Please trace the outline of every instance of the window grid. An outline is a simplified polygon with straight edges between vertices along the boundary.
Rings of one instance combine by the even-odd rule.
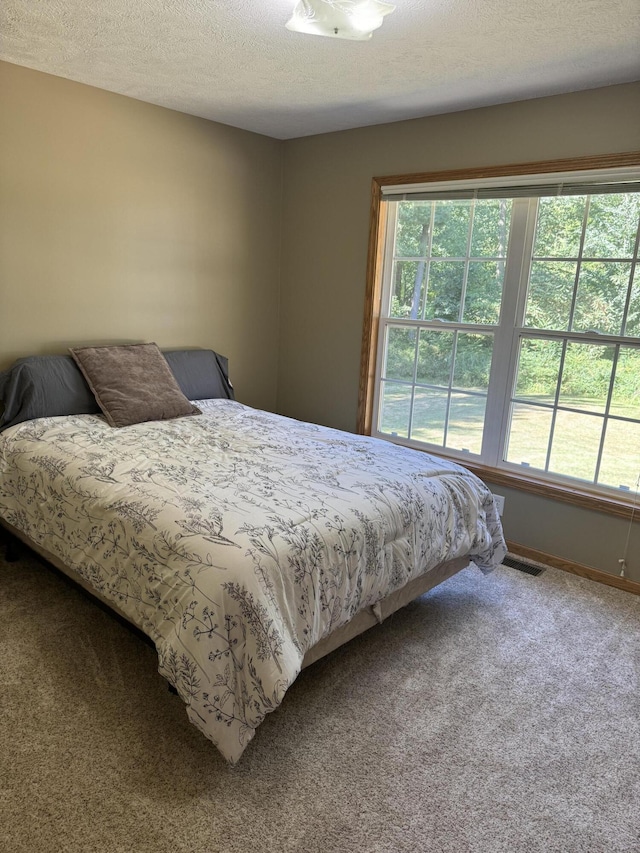
[[[509,411],[513,412],[514,403],[552,411],[544,471],[549,474],[562,476],[562,472],[555,470],[551,464],[558,414],[564,412],[584,415],[595,420],[601,419],[600,437],[592,483],[599,484],[608,424],[611,420],[635,423],[635,419],[611,415],[610,409],[615,385],[620,343],[615,344],[604,412],[600,413],[574,406],[569,406],[560,402],[568,347],[572,343],[606,345],[605,336],[595,330],[581,331],[573,329],[582,271],[584,263],[624,263],[630,266],[620,331],[621,335],[614,337],[619,341],[621,337],[626,345],[632,343],[624,334],[626,327],[633,289],[634,276],[640,240],[640,226],[636,231],[635,243],[631,257],[584,257],[584,249],[592,197],[588,196],[584,207],[578,252],[575,256],[555,256],[531,255],[531,262],[575,262],[576,268],[567,324],[567,330],[556,330],[556,336],[563,343],[553,404],[533,402],[515,394],[515,383],[518,373],[516,369],[514,380],[514,390]],[[526,327],[527,337],[534,340],[550,330],[530,326]],[[503,462],[507,462],[508,435],[504,445]],[[535,216],[536,232],[534,236],[534,247],[540,220]],[[521,343],[525,328],[517,329]]]
[[[575,314],[576,301],[580,278],[580,274],[582,267],[582,257],[588,220],[590,205],[590,198],[587,198],[583,215],[582,227],[580,239],[574,284],[568,322],[568,330],[573,329],[573,321]],[[566,343],[563,352],[563,360],[566,350]],[[562,376],[562,369],[559,375]]]
[[[506,460],[514,403],[552,412],[544,472],[562,481],[568,476],[552,469],[551,463],[558,413],[566,412],[600,419],[601,427],[593,481],[598,486],[609,422],[636,424],[640,421],[634,417],[610,413],[616,380],[620,344],[633,348],[640,345],[640,337],[629,337],[625,335],[634,291],[634,278],[637,265],[640,227],[636,232],[634,249],[630,257],[583,255],[591,205],[587,196],[582,217],[578,253],[573,256],[533,254],[538,217],[528,219],[533,232],[525,277],[528,283],[533,262],[574,262],[576,266],[566,329],[546,329],[523,325],[528,302],[528,291],[520,302],[523,316],[516,318],[512,348],[518,352],[522,339],[555,339],[563,343],[553,404],[528,400],[517,395],[515,386],[518,375],[517,358],[509,375],[510,391],[506,388],[509,405],[505,407],[500,444],[500,458],[484,458],[484,453],[476,454],[486,464],[512,469],[524,467]],[[509,250],[506,257],[471,255],[475,208],[475,200],[470,206],[465,256],[432,256],[436,203],[431,204],[427,247],[424,256],[395,255],[397,233],[393,222],[392,268],[401,260],[424,263],[422,307],[416,320],[390,316],[393,281],[386,294],[387,312],[381,319],[380,328],[385,342],[383,359],[377,374],[380,378],[375,409],[378,413],[373,434],[386,435],[378,430],[381,400],[380,389],[391,381],[383,375],[387,357],[388,332],[391,328],[410,325],[416,329],[413,378],[412,383],[398,383],[412,386],[406,444],[424,447],[424,442],[413,438],[416,391],[421,389],[447,392],[443,444],[434,446],[454,456],[461,452],[447,446],[453,394],[482,397],[487,405],[490,388],[485,392],[458,387],[453,383],[460,332],[494,333],[500,325],[485,323],[467,324],[463,322],[470,264],[474,261],[508,264]],[[592,330],[580,331],[573,328],[584,263],[630,263],[630,268],[619,335],[611,335]],[[603,413],[568,405],[561,401],[562,385],[569,343],[599,345],[614,344],[614,354]],[[450,262],[464,262],[465,268],[456,321],[424,319],[428,306],[428,287],[431,263],[444,260]],[[417,374],[421,330],[453,332],[453,344],[448,387],[418,381]],[[514,283],[502,278],[503,294]],[[537,211],[537,198],[526,202]],[[389,210],[397,206],[390,202]],[[512,216],[510,226],[515,224]]]

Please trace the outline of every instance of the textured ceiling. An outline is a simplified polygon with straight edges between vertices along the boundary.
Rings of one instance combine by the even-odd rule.
[[[284,29],[295,0],[11,0],[3,0],[0,10],[0,59],[192,114],[279,138],[289,138],[624,82],[640,79],[640,2],[636,0],[395,0],[397,8],[368,42],[354,42],[303,35]]]

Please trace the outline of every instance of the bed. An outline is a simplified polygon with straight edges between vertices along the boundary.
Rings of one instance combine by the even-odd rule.
[[[472,473],[454,463],[396,445],[255,410],[234,400],[225,359],[212,351],[198,350],[162,355],[191,413],[143,421],[113,428],[98,404],[100,394],[70,357],[25,359],[0,376],[0,395],[5,404],[0,441],[0,523],[151,638],[158,653],[159,670],[185,702],[189,719],[214,743],[229,763],[237,762],[266,714],[277,709],[300,670],[472,562],[483,572],[490,572],[507,553],[492,493]]]

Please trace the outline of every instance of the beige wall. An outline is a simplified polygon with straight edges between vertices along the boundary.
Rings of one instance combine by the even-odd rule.
[[[229,357],[239,399],[258,407],[274,408],[276,399],[282,142],[234,129],[13,65],[0,62],[0,369],[24,354],[63,352],[70,343],[154,340],[162,347],[213,347]]]
[[[619,86],[295,140],[285,142],[285,171],[278,410],[285,414],[353,431],[356,419],[371,180],[375,176],[603,154],[640,149],[640,83]],[[505,527],[508,537],[526,546],[615,573],[628,526],[619,520],[510,490],[507,496]],[[633,526],[631,573],[640,581],[640,524]]]

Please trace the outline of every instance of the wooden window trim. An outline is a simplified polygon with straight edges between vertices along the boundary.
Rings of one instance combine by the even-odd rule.
[[[531,474],[527,474],[466,462],[462,464],[482,479],[499,486],[504,486],[587,509],[620,517],[629,520],[633,517],[636,522],[640,522],[640,505],[634,505],[634,492],[629,498],[593,492],[586,488],[549,481]],[[452,461],[460,462],[459,458]]]
[[[372,178],[370,223],[366,273],[366,284],[359,387],[357,430],[360,434],[370,435],[372,430],[374,389],[378,334],[381,310],[383,234],[386,208],[381,192],[385,186],[450,181],[469,181],[485,178],[616,168],[640,165],[640,151],[615,154],[513,164],[402,175],[391,175]],[[634,497],[609,496],[578,487],[549,482],[543,478],[488,466],[465,463],[467,467],[479,476],[497,485],[502,485],[588,509],[640,522],[640,510],[636,511]]]

